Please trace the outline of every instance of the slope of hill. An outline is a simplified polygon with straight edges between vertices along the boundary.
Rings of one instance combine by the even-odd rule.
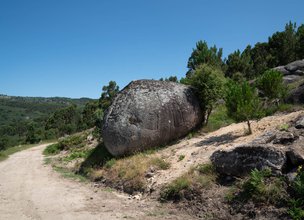
[[[24,143],[26,138],[26,134],[29,132],[29,128],[34,126],[36,130],[43,131],[47,120],[52,114],[60,109],[65,108],[69,106],[76,106],[77,111],[81,111],[84,107],[87,102],[92,101],[92,99],[86,98],[75,99],[56,97],[49,98],[37,97],[20,97],[14,96],[0,95],[0,150],[18,144]],[[41,139],[45,139],[48,137],[44,137]]]

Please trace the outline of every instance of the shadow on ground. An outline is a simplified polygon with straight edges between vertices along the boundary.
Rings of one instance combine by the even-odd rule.
[[[90,154],[86,159],[81,165],[79,171],[81,173],[85,173],[88,168],[99,167],[103,166],[106,162],[112,159],[113,157],[108,151],[102,142],[98,144],[98,145]]]
[[[227,144],[232,142],[237,139],[243,136],[244,135],[233,135],[232,133],[228,133],[218,136],[213,136],[206,139],[197,143],[196,146],[199,147],[208,146],[212,145],[219,146],[223,144]]]

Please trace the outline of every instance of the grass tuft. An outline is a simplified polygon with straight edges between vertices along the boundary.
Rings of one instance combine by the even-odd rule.
[[[60,153],[60,152],[62,149],[60,145],[61,144],[55,143],[57,144],[53,144],[48,146],[44,149],[43,154],[46,156],[55,155],[59,153]]]
[[[194,192],[198,192],[204,189],[210,188],[216,181],[217,175],[214,168],[211,164],[201,164],[196,167],[192,168],[185,174],[179,177],[170,183],[161,190],[160,197],[160,201],[166,201],[170,200],[177,201],[183,199],[188,194]]]
[[[185,155],[180,155],[178,158],[178,162],[183,160],[185,157]]]

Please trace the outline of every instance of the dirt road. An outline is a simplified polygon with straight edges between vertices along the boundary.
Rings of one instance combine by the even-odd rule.
[[[145,200],[137,201],[139,200],[129,199],[127,195],[108,191],[104,189],[97,189],[88,184],[76,182],[62,177],[49,166],[44,165],[44,159],[42,152],[46,145],[40,145],[40,146],[16,153],[11,156],[6,160],[0,163],[0,219],[16,219],[20,220],[25,219],[51,219],[49,220],[71,219],[75,220],[80,219],[90,220],[95,219],[178,219],[189,218],[164,207],[155,201]]]

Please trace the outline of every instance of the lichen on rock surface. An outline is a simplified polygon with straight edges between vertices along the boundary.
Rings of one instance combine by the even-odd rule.
[[[193,88],[188,86],[176,83],[151,80],[140,80],[132,82],[123,89],[116,97],[106,113],[104,118],[104,122],[102,128],[102,134],[105,145],[109,152],[115,156],[125,155],[159,146],[164,145],[176,139],[186,135],[201,124],[203,119],[200,104],[194,93]]]

